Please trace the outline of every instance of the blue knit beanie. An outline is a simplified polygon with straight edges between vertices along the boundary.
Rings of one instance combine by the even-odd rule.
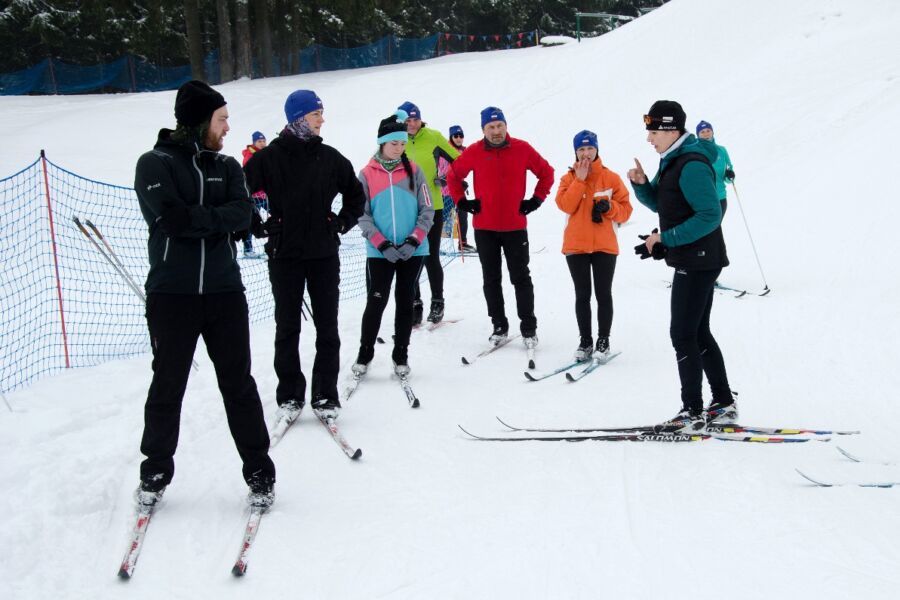
[[[697,124],[696,129],[696,133],[698,136],[700,132],[704,129],[709,129],[713,132],[713,128],[712,126],[709,122],[702,120]]]
[[[264,134],[259,131],[255,131],[252,135],[252,142],[255,143],[260,140],[266,140],[266,138]]]
[[[309,113],[322,109],[324,108],[321,100],[314,91],[308,90],[298,90],[289,95],[285,103],[285,115],[288,123],[292,123]]]
[[[421,119],[421,113],[418,107],[410,101],[406,101],[398,107],[398,110],[402,110],[407,113],[408,117],[406,118],[412,118]]]
[[[597,137],[595,133],[588,130],[584,130],[575,135],[573,142],[574,149],[577,151],[579,148],[588,146],[598,148]]]
[[[505,116],[500,108],[489,106],[481,111],[481,125],[483,129],[488,123],[495,121],[501,121],[506,123]]]
[[[452,137],[451,138],[455,135],[460,135],[464,136],[464,133],[460,125],[454,125],[449,128],[449,137]]]

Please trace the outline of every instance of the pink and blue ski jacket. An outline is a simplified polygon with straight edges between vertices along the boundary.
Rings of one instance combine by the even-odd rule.
[[[427,232],[431,229],[434,217],[434,210],[427,182],[422,170],[415,163],[411,163],[414,176],[414,190],[410,190],[408,174],[401,164],[389,172],[379,162],[372,158],[359,174],[366,199],[363,213],[358,224],[367,243],[367,258],[384,258],[377,248],[387,239],[399,248],[410,235],[420,241],[414,256],[427,256],[429,252]]]

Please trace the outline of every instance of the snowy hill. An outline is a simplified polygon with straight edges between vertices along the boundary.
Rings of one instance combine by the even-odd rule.
[[[239,546],[245,490],[212,369],[202,349],[185,398],[176,475],[152,524],[133,580],[123,585],[114,577],[132,519],[131,493],[137,483],[143,402],[150,379],[149,356],[58,375],[6,396],[14,411],[0,412],[0,540],[7,552],[0,566],[0,598],[432,598],[756,598],[894,598],[900,579],[900,489],[814,488],[797,477],[795,466],[825,477],[877,473],[900,481],[900,466],[851,465],[835,451],[835,441],[769,446],[711,441],[693,444],[551,443],[490,444],[464,439],[457,422],[478,433],[500,433],[495,414],[517,425],[603,426],[657,422],[679,409],[678,380],[668,336],[668,268],[636,259],[630,249],[656,219],[637,202],[632,222],[621,229],[612,343],[623,355],[575,385],[560,378],[526,384],[524,352],[513,345],[468,368],[458,358],[483,348],[489,329],[477,260],[455,261],[446,271],[447,316],[462,322],[414,335],[409,357],[422,409],[412,411],[389,372],[389,351],[378,349],[371,374],[339,419],[345,435],[365,451],[361,462],[349,462],[308,414],[271,453],[278,469],[277,503],[262,523],[246,578],[235,582],[228,571]],[[478,138],[478,111],[490,104],[504,108],[511,135],[529,140],[561,174],[573,159],[571,138],[581,128],[598,132],[602,160],[622,176],[637,157],[652,174],[659,160],[646,141],[641,116],[657,98],[680,100],[692,124],[707,119],[734,160],[740,197],[772,294],[766,298],[716,296],[712,323],[740,402],[742,423],[771,426],[860,429],[864,434],[836,440],[849,451],[880,460],[900,460],[897,352],[900,280],[890,263],[899,211],[893,184],[891,118],[900,101],[900,3],[889,0],[675,1],[601,38],[556,47],[461,55],[404,65],[221,85],[232,116],[225,152],[237,156],[254,129],[273,135],[283,123],[283,99],[296,88],[314,88],[326,104],[323,136],[360,167],[373,150],[378,122],[404,100],[416,101],[430,127],[462,124],[470,144]],[[129,186],[136,157],[151,146],[159,127],[172,125],[174,92],[135,95],[0,98],[0,174],[9,174],[30,162],[42,146],[56,163],[85,176]],[[549,369],[569,358],[577,342],[571,282],[560,249],[564,217],[551,201],[529,219],[532,259],[539,330],[538,368]],[[732,189],[724,227],[732,263],[720,281],[741,288],[763,285]],[[269,421],[274,413],[273,323],[252,329],[254,370]],[[363,301],[341,305],[342,360],[348,367],[356,352]],[[311,365],[313,336],[303,334],[303,365]]]

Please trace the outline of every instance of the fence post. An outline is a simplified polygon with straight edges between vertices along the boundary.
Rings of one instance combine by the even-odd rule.
[[[49,56],[47,60],[54,92],[54,95],[58,95],[58,86],[53,65],[53,58]]]
[[[59,308],[61,328],[66,368],[71,368],[69,353],[63,303],[63,298],[59,273],[58,262],[58,256],[56,243],[54,223],[46,161],[45,151],[42,149],[40,154],[45,188],[45,194],[48,211],[52,251],[54,260],[55,275]]]
[[[132,87],[131,92],[134,93],[137,91],[136,86],[135,68],[134,63],[134,59],[133,55],[129,54],[128,57],[128,61],[131,78]]]

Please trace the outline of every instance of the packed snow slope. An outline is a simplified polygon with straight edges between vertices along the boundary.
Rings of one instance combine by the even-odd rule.
[[[668,268],[631,254],[638,235],[654,226],[654,215],[637,205],[632,222],[621,229],[612,343],[623,355],[575,385],[560,378],[526,384],[524,351],[516,343],[467,368],[459,360],[484,348],[489,331],[477,258],[453,262],[446,272],[447,317],[461,322],[413,336],[410,365],[423,408],[411,411],[390,372],[389,344],[378,349],[370,375],[339,419],[345,435],[365,452],[359,463],[349,462],[308,413],[272,453],[278,469],[277,502],[262,522],[245,579],[237,581],[228,573],[239,546],[245,490],[210,363],[201,347],[185,400],[176,476],[150,528],[133,580],[124,585],[115,576],[132,520],[132,492],[137,483],[143,403],[150,378],[150,356],[62,374],[6,396],[12,411],[0,406],[0,543],[0,598],[81,598],[540,599],[649,598],[895,598],[900,581],[900,489],[813,488],[793,471],[798,466],[822,477],[900,477],[900,466],[851,465],[835,451],[836,444],[876,460],[900,460],[897,352],[900,284],[892,261],[900,212],[893,187],[894,115],[900,103],[900,3],[890,0],[822,0],[766,1],[676,0],[602,38],[563,46],[455,56],[406,65],[234,83],[221,86],[232,116],[225,151],[236,156],[257,128],[272,136],[283,124],[283,99],[296,88],[314,88],[325,102],[324,138],[361,167],[372,151],[378,122],[404,100],[417,102],[428,124],[441,130],[460,123],[473,143],[479,136],[479,111],[490,104],[504,108],[512,135],[529,140],[562,175],[573,159],[571,138],[581,128],[598,132],[603,162],[623,175],[637,157],[652,174],[659,160],[646,142],[641,116],[656,99],[677,99],[688,112],[689,126],[708,119],[734,161],[740,199],[771,293],[767,298],[716,295],[712,323],[740,402],[741,421],[749,425],[861,429],[862,435],[824,442],[769,446],[712,441],[681,445],[606,443],[486,443],[464,439],[456,424],[482,434],[500,433],[495,414],[517,425],[598,426],[647,424],[669,417],[679,409],[679,385],[668,333]],[[0,98],[0,171],[8,175],[33,160],[41,147],[61,166],[90,177],[130,186],[136,158],[153,144],[158,127],[172,125],[174,92],[132,95]],[[538,370],[548,370],[569,359],[577,341],[571,281],[560,249],[564,218],[551,199],[528,219],[539,329]],[[724,226],[732,264],[720,280],[739,288],[761,289],[764,283],[732,188]],[[273,323],[253,328],[254,371],[268,418],[274,416]],[[363,300],[341,305],[342,364],[355,358]],[[311,365],[314,334],[303,332],[303,364]],[[393,312],[389,307],[382,336],[389,339]],[[512,289],[507,287],[508,311],[514,317]]]

